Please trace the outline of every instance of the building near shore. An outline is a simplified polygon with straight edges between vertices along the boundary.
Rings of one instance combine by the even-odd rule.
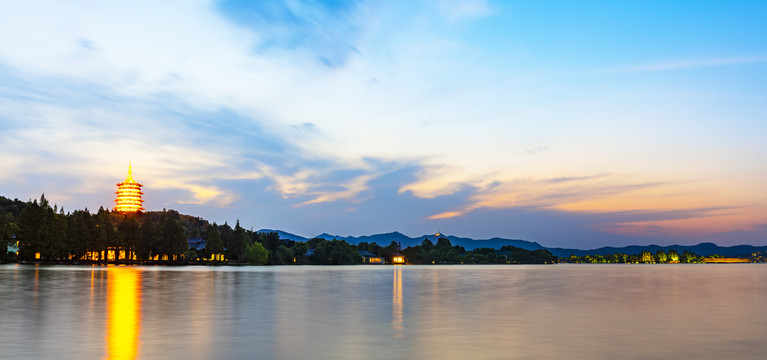
[[[358,252],[363,259],[363,263],[368,264],[382,264],[386,263],[384,258],[373,253],[365,250],[358,250]]]

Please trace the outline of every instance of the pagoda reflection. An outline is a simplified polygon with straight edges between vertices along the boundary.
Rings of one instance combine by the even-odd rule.
[[[135,359],[138,352],[138,338],[140,327],[141,275],[139,270],[125,267],[109,267],[108,272],[108,287],[107,306],[108,310],[107,327],[107,359]]]

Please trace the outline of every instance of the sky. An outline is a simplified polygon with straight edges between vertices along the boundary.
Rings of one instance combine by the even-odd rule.
[[[143,184],[146,210],[173,209],[220,223],[240,221],[242,227],[278,229],[309,237],[324,233],[358,236],[395,231],[414,237],[437,232],[480,239],[499,237],[536,241],[545,246],[588,248],[634,244],[696,244],[707,240],[722,245],[767,245],[767,21],[766,1],[485,1],[479,0],[369,1],[54,1],[30,1],[0,3],[0,195],[27,200],[44,196],[67,211],[114,207],[115,184],[124,179],[131,161],[134,178]]]

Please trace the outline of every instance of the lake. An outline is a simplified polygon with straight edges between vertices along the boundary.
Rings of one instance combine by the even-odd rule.
[[[162,359],[169,358],[192,359],[553,359],[767,359],[767,264],[740,264],[598,265],[576,264],[545,265],[367,266],[178,267],[56,266],[0,265],[0,359]]]

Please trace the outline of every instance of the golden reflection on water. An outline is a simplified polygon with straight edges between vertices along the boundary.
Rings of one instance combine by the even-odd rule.
[[[395,265],[394,268],[393,289],[392,306],[392,328],[394,331],[395,338],[403,338],[403,304],[402,281],[402,265]]]
[[[92,308],[94,303],[94,299],[95,281],[95,268],[91,268],[90,291],[89,302],[90,308]]]
[[[33,290],[35,303],[36,305],[39,293],[38,289],[39,287],[39,275],[40,265],[35,263],[34,287]]]
[[[140,299],[141,295],[140,280],[140,271],[132,268],[124,267],[110,267],[108,271],[108,285],[107,306],[108,310],[107,329],[107,359],[135,359],[138,352],[138,337],[140,326]]]

